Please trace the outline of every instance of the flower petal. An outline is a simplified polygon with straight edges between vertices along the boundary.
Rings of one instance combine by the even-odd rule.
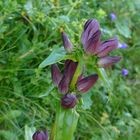
[[[118,63],[116,62],[120,61],[121,57],[119,56],[105,56],[107,57],[103,57],[99,59],[98,64],[99,67],[108,67],[114,64],[114,63]]]
[[[96,74],[92,75],[91,75],[82,79],[83,80],[78,81],[77,86],[78,91],[82,92],[83,93],[87,92],[96,82],[98,78],[98,75]]]
[[[60,82],[58,87],[60,92],[64,94],[68,92],[69,88],[69,85],[72,79],[77,67],[78,63],[76,62],[72,62],[74,61],[70,60],[65,63],[66,65],[64,70],[64,74],[61,81]]]
[[[51,67],[51,74],[53,82],[57,87],[59,83],[62,78],[62,75],[58,66],[56,65],[58,64],[53,64]]]
[[[117,38],[113,38],[111,39],[110,39],[101,43],[101,45],[97,48],[96,53],[98,57],[103,57],[107,55],[108,55],[108,53],[117,48],[118,44],[118,42]]]
[[[85,48],[84,48],[86,52],[86,53],[91,54],[95,54],[97,49],[98,48],[100,44],[100,41],[101,31],[99,30],[94,34],[93,35],[85,45]]]
[[[100,38],[100,35],[101,33],[99,29],[100,26],[97,20],[93,19],[91,19],[87,21],[84,26],[84,30],[81,37],[81,41],[83,45],[86,52],[90,54],[92,54],[98,43],[96,42],[99,42]],[[91,51],[93,52],[90,52]]]
[[[63,45],[65,49],[68,53],[72,52],[73,48],[73,46],[68,37],[66,34],[67,33],[62,32],[61,34],[62,34]]]

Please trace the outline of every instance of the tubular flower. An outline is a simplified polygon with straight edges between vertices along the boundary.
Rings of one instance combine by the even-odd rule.
[[[103,57],[99,59],[98,64],[99,67],[108,67],[115,63],[118,63],[116,62],[120,61],[121,57],[117,56],[111,56],[113,57],[109,56],[105,56],[107,57]]]
[[[109,57],[108,54],[112,51],[118,47],[118,42],[117,38],[113,38],[103,42],[100,41],[100,38],[101,32],[99,28],[100,28],[98,21],[94,19],[91,19],[87,21],[84,26],[84,30],[81,37],[81,41],[84,47],[84,49],[86,53],[92,55],[96,55],[99,59],[99,63],[98,61],[99,66],[103,67],[107,67],[113,64],[114,63],[118,62],[120,59],[120,57]]]
[[[63,94],[67,94],[70,90],[70,84],[73,77],[77,68],[78,63],[76,62],[71,61],[73,60],[66,60],[65,63],[64,68],[64,72],[62,77],[60,74],[61,73],[57,65],[52,65],[52,71],[55,71],[57,67],[57,71],[56,73],[52,72],[52,79],[54,83],[56,85],[55,83],[57,83],[57,86],[59,90],[59,92]],[[99,75],[95,74],[85,77],[84,78],[83,74],[80,74],[77,79],[77,81],[76,85],[75,85],[78,91],[83,93],[88,91],[96,82],[98,78],[98,76]],[[56,77],[58,78],[53,78]]]
[[[64,94],[63,95],[61,99],[61,106],[66,109],[75,107],[76,104],[78,99],[78,96],[76,96],[75,92],[85,93],[86,92],[95,84],[98,78],[98,75],[96,74],[86,77],[84,77],[82,73],[77,76],[77,77],[74,89],[76,89],[76,91],[71,91],[70,86],[72,79],[73,78],[77,68],[78,64],[78,62],[74,62],[71,60],[66,60],[64,66],[64,72],[62,76],[61,73],[57,65],[56,64],[52,65],[52,78],[53,82],[58,88],[60,93]],[[72,92],[74,93],[71,93]]]
[[[63,45],[65,49],[68,53],[72,52],[73,48],[73,46],[68,37],[66,34],[66,33],[63,32],[61,33],[62,37]]]
[[[62,78],[62,75],[58,66],[56,65],[58,64],[53,64],[51,67],[51,71],[52,75],[51,73],[53,82],[57,87],[59,83]]]
[[[82,79],[77,82],[77,87],[78,91],[82,92],[83,93],[87,92],[96,82],[98,79],[98,75],[96,74],[89,76]]]
[[[68,60],[67,62],[66,60],[65,66],[64,73],[62,78],[60,82],[58,87],[60,92],[64,94],[68,92],[70,83],[73,77],[77,67],[78,63],[76,62],[71,61],[73,60]]]
[[[84,51],[85,49],[86,53],[90,54],[94,54],[95,51],[97,47],[100,43],[100,39],[101,31],[99,29],[100,26],[98,22],[96,21],[98,20],[95,20],[91,19],[87,21],[84,26],[84,30],[81,37],[81,41],[84,46]]]
[[[37,131],[33,134],[32,139],[35,140],[48,140],[48,132],[46,131]]]

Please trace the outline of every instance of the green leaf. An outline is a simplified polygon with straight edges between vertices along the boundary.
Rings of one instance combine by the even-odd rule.
[[[63,21],[66,22],[70,22],[70,20],[68,16],[62,15],[57,18],[59,18]]]
[[[106,88],[110,96],[112,94],[112,90],[110,81],[108,77],[104,68],[96,68],[98,74],[101,79],[104,83],[104,85]]]
[[[32,16],[33,12],[33,6],[31,1],[27,1],[27,2],[24,6],[24,7],[27,11],[29,15],[31,14]]]
[[[0,133],[0,137],[1,135],[0,139],[1,137],[5,140],[17,140],[18,139],[16,133],[9,131],[5,130],[1,130]]]
[[[131,30],[129,28],[127,23],[125,22],[127,21],[123,21],[121,20],[120,22],[120,20],[116,22],[116,27],[120,34],[127,38],[130,38],[131,36]]]
[[[89,92],[87,93],[82,96],[83,102],[82,107],[84,110],[89,109],[91,109],[91,106],[93,102],[91,98],[92,92]]]
[[[39,65],[39,68],[43,68],[47,66],[58,62],[64,59],[66,55],[66,52],[62,46],[61,48],[57,48],[53,49],[52,53]]]
[[[3,115],[0,116],[0,121],[5,120],[10,120],[20,117],[22,113],[20,110],[12,110],[8,111]]]
[[[32,136],[35,131],[35,128],[33,127],[28,127],[26,124],[25,127],[25,140],[32,140]]]

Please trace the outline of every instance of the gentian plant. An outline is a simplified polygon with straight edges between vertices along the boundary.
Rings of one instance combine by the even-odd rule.
[[[58,99],[56,102],[56,117],[55,122],[50,135],[50,140],[74,140],[74,134],[77,124],[79,116],[77,112],[77,106],[81,106],[82,95],[88,92],[93,86],[100,77],[105,83],[109,82],[106,79],[106,74],[104,68],[111,67],[114,63],[118,62],[121,58],[120,56],[109,56],[109,53],[118,47],[118,42],[117,38],[113,38],[106,41],[101,41],[101,32],[99,22],[95,19],[90,19],[84,24],[84,28],[83,32],[81,36],[82,47],[76,47],[73,45],[65,32],[61,33],[62,37],[63,45],[65,49],[61,48],[58,48],[51,53],[49,57],[42,62],[39,67],[43,68],[51,64],[51,70],[52,80],[58,92],[57,97],[58,95]],[[85,76],[87,65],[92,65],[94,73],[88,74],[90,75]],[[61,71],[60,66],[55,63],[60,61],[64,62],[64,65],[61,64]]]

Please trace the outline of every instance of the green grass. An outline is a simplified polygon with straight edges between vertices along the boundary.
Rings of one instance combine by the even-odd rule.
[[[31,140],[30,136],[31,136],[35,129],[41,129],[46,128],[50,131],[54,121],[55,113],[55,99],[56,101],[55,91],[51,79],[49,66],[44,69],[39,69],[38,66],[52,51],[55,46],[61,47],[62,45],[60,31],[63,29],[69,36],[75,46],[79,45],[83,25],[86,20],[90,18],[96,18],[101,24],[103,40],[113,36],[117,36],[121,42],[124,42],[128,44],[128,49],[118,49],[112,53],[116,55],[120,55],[124,58],[120,62],[111,69],[107,70],[113,92],[109,101],[108,100],[108,95],[104,84],[99,80],[98,82],[90,92],[84,95],[83,100],[89,102],[78,108],[78,110],[80,117],[75,135],[77,140],[138,140],[140,135],[140,93],[139,89],[140,85],[140,63],[139,59],[140,53],[140,32],[139,28],[140,22],[140,4],[139,0],[125,0],[121,1],[111,0],[106,1],[102,0],[78,0],[74,1],[70,0],[28,0],[1,0],[0,3],[0,140]],[[116,13],[118,19],[112,23],[108,15],[112,12]],[[129,71],[129,75],[124,78],[121,74],[122,68],[127,68]],[[87,72],[92,73],[92,69],[90,67]]]

